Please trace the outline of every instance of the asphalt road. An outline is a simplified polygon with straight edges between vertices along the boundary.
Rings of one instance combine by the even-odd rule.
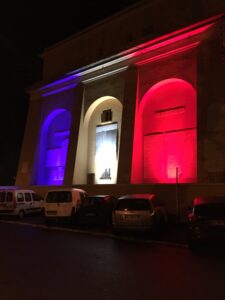
[[[170,222],[165,227],[153,234],[148,233],[144,234],[137,233],[131,232],[124,232],[120,234],[121,237],[128,238],[132,238],[145,241],[152,241],[150,240],[158,241],[159,243],[176,245],[185,246],[187,247],[187,231],[186,226],[181,224],[177,225]],[[77,231],[81,231],[87,234],[95,234],[112,236],[114,235],[112,227],[101,226],[93,225],[87,226],[83,226],[67,224],[61,223],[56,223],[51,225],[51,228],[60,227],[70,229]],[[10,217],[2,217],[2,221],[3,220],[11,222],[16,222],[24,224],[31,224],[35,226],[46,226],[44,219],[40,214],[36,214],[27,216],[22,221],[17,218]]]
[[[193,252],[186,248],[161,246],[153,243],[147,244],[101,237],[90,236],[76,233],[51,230],[1,222],[0,229],[1,246],[0,251],[0,300],[9,300],[76,299],[80,300],[143,299],[214,299],[224,299],[225,291],[225,249],[220,247],[212,247]]]

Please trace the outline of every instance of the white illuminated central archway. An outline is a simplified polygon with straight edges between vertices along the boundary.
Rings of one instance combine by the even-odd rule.
[[[90,182],[90,178],[92,178],[91,183],[100,184],[112,184],[116,183],[117,179],[118,156],[119,150],[122,113],[122,105],[119,100],[111,96],[104,96],[94,101],[89,107],[86,112],[83,112],[84,116],[83,122],[81,123],[77,155],[74,177],[74,183],[82,183]],[[101,122],[101,115],[104,110],[112,110],[112,120],[108,122]],[[78,182],[76,174],[78,175],[81,168],[85,170],[85,172]],[[79,169],[76,168],[79,164]]]

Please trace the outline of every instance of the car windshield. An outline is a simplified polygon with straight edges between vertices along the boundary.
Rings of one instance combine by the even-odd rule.
[[[225,203],[212,203],[208,204],[204,204],[198,205],[194,208],[194,212],[196,216],[211,217],[221,217],[225,218]]]
[[[118,201],[117,210],[126,210],[124,209],[131,210],[147,210],[151,209],[151,208],[147,199],[140,199],[142,198],[136,199],[133,198],[129,199],[122,199]]]
[[[49,203],[60,203],[71,202],[72,200],[71,192],[67,191],[59,191],[55,192],[49,192],[47,196],[46,202]]]

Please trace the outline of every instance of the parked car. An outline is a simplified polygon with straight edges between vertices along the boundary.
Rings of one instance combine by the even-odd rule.
[[[167,215],[165,207],[165,204],[161,202],[157,196],[153,194],[133,194],[131,195],[126,195],[119,198],[116,208],[113,212],[112,217],[112,222],[114,231],[122,230],[126,230],[151,231],[164,224],[167,222]]]
[[[77,214],[80,208],[81,204],[84,200],[87,195],[85,191],[81,189],[70,188],[68,189],[60,189],[48,191],[45,198],[44,205],[44,214],[46,222],[47,223],[48,223],[55,220],[66,220],[73,221]]]
[[[80,225],[111,225],[112,221],[112,212],[117,202],[116,198],[110,195],[90,195],[92,196],[87,196],[82,203],[80,208],[79,213],[78,221]]]
[[[27,215],[32,213],[41,212],[42,212],[43,208],[43,197],[42,197],[38,194],[32,190],[29,190],[11,187],[12,188],[2,189],[0,191],[0,215],[16,216],[22,219]]]
[[[197,246],[201,241],[214,240],[221,240],[221,239],[225,241],[225,197],[206,197],[198,197],[194,198],[192,207],[191,211],[188,215],[188,226],[189,246]]]

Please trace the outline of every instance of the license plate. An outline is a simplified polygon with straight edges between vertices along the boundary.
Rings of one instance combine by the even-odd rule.
[[[138,215],[124,215],[124,218],[127,219],[138,219],[141,217]]]
[[[96,214],[94,213],[86,213],[85,216],[90,217],[96,217]]]
[[[55,211],[47,211],[45,212],[49,215],[56,215],[57,212]]]

